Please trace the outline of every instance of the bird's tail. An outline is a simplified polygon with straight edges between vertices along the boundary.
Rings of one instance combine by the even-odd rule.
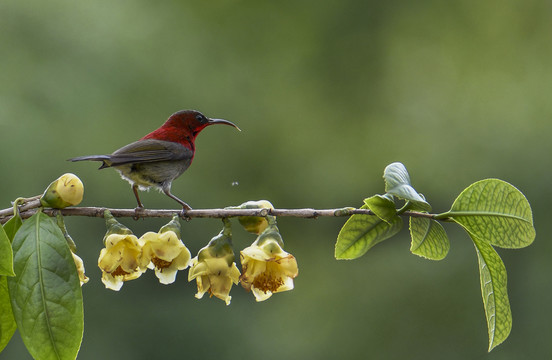
[[[74,162],[81,161],[101,161],[103,162],[99,169],[101,169],[112,166],[111,165],[110,156],[108,155],[92,155],[88,156],[82,156],[69,159],[67,160],[70,161]]]

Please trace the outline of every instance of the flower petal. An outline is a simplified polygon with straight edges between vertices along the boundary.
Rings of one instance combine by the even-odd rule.
[[[190,281],[194,279],[199,276],[203,276],[209,272],[209,270],[208,265],[203,262],[199,263],[197,262],[197,258],[196,256],[193,260],[192,258],[192,264],[188,274],[188,281]]]
[[[294,289],[294,283],[292,278],[290,277],[286,277],[282,280],[284,280],[284,283],[275,291],[273,292],[280,292],[292,290]]]
[[[101,279],[104,284],[106,288],[116,291],[118,291],[122,288],[123,284],[122,276],[118,276],[114,277],[113,276],[109,274],[104,272],[102,275],[102,279]]]
[[[172,266],[178,269],[179,270],[183,270],[190,266],[191,262],[191,255],[188,249],[184,247],[181,251],[179,255],[172,260]]]
[[[210,288],[210,284],[208,276],[200,276],[196,278],[198,291],[195,296],[196,298],[201,299],[205,293]]]
[[[247,258],[249,258],[260,261],[265,261],[269,259],[271,255],[269,255],[259,247],[255,245],[253,245],[246,248],[241,251],[241,256],[243,256]]]
[[[177,272],[177,270],[175,269],[166,268],[161,270],[156,268],[155,273],[156,275],[159,280],[159,282],[166,285],[167,284],[173,284],[176,278]]]
[[[287,276],[289,276],[293,278],[297,276],[298,274],[298,268],[296,260],[291,254],[287,254],[289,255],[283,258],[277,259],[276,258],[276,263],[279,265],[280,271],[286,275]]]
[[[271,297],[272,296],[272,292],[268,291],[265,292],[254,287],[252,287],[251,290],[256,299],[257,302],[260,302],[265,300]]]
[[[233,263],[231,269],[230,267],[230,271],[229,276],[233,283],[237,285],[239,281],[240,275],[241,275],[239,270],[236,265],[236,263]]]

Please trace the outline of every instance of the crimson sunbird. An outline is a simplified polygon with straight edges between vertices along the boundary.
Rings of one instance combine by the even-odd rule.
[[[175,200],[186,210],[192,209],[189,205],[171,193],[172,181],[181,175],[191,164],[195,154],[195,140],[197,136],[205,127],[216,124],[224,124],[232,126],[240,130],[234,123],[221,119],[212,119],[195,110],[181,110],[171,115],[161,127],[140,139],[117,150],[110,155],[96,155],[76,157],[68,160],[73,161],[93,160],[103,162],[99,169],[113,167],[120,173],[121,177],[130,183],[138,204],[138,208],[144,208],[137,190],[146,190],[152,187],[161,191],[171,198]]]

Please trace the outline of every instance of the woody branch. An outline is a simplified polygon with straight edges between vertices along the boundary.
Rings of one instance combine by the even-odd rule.
[[[169,218],[175,215],[179,215],[184,218],[226,218],[242,216],[258,216],[262,217],[267,216],[308,218],[329,217],[346,217],[357,214],[368,215],[374,215],[373,212],[367,209],[361,209],[350,207],[330,209],[315,209],[309,208],[287,209],[270,209],[266,208],[258,209],[241,209],[231,208],[209,209],[194,209],[186,211],[171,209],[116,209],[104,207],[69,207],[71,208],[59,209],[44,208],[43,212],[48,215],[52,216],[59,213],[65,216],[75,216],[98,217],[102,218],[105,210],[109,210],[113,216],[118,217],[147,218]],[[31,198],[21,200],[18,204],[18,208],[20,215],[23,219],[28,218],[37,212],[41,205],[39,200],[40,196],[36,196]],[[14,208],[0,209],[0,223],[5,223],[14,215]],[[401,214],[402,216],[434,218],[434,214],[407,211]]]

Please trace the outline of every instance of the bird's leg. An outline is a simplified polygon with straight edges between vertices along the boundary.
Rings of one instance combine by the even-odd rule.
[[[172,194],[170,191],[170,187],[163,187],[163,192],[169,197],[173,199],[182,205],[182,211],[180,216],[184,219],[190,220],[188,219],[191,219],[185,215],[187,211],[192,209],[188,204]]]
[[[143,209],[144,211],[144,207],[139,198],[138,191],[138,185],[134,184],[133,184],[132,188],[136,198],[138,205],[135,209],[135,214],[133,218],[134,220],[138,220],[139,218],[139,214]]]
[[[138,185],[133,183],[132,188],[133,191],[138,204],[137,210],[138,208],[142,208],[143,209],[144,207],[140,200],[138,192]]]

